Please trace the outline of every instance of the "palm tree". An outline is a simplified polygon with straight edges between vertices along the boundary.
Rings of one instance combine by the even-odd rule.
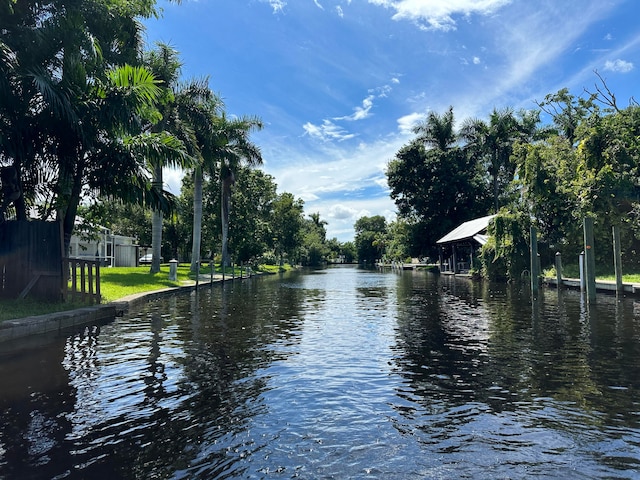
[[[150,123],[148,129],[152,134],[167,131],[183,141],[191,156],[194,152],[195,141],[192,127],[181,117],[176,98],[179,94],[178,87],[178,81],[182,64],[179,59],[179,53],[169,45],[158,43],[156,49],[149,52],[145,55],[145,62],[161,82],[163,87],[163,92],[159,107],[161,118],[157,123]],[[164,189],[163,172],[163,167],[186,166],[185,157],[168,156],[164,158],[157,157],[148,159],[150,169],[152,173],[152,187],[156,196],[161,198]],[[152,261],[150,269],[150,273],[158,273],[160,269],[162,239],[163,211],[159,208],[154,208],[152,214]]]
[[[318,232],[323,243],[326,241],[326,231],[325,226],[328,225],[328,222],[320,219],[320,212],[310,213],[309,215],[311,223],[313,226],[314,230]]]
[[[515,114],[511,108],[500,110],[494,109],[491,114],[488,123],[478,119],[469,119],[464,122],[459,135],[467,141],[466,149],[470,154],[483,162],[491,179],[495,211],[499,211],[500,203],[500,191],[506,184],[512,180],[515,173],[515,166],[510,159],[514,144],[519,140],[532,138],[535,134],[539,117],[537,112],[530,112],[522,111]]]
[[[262,121],[255,117],[245,117],[229,120],[224,113],[217,118],[218,148],[220,167],[219,171],[221,186],[221,212],[222,234],[222,266],[230,266],[228,247],[229,219],[231,206],[231,194],[236,172],[242,160],[251,167],[262,163],[262,156],[259,148],[249,140],[249,134],[254,130],[263,128]]]
[[[441,115],[435,112],[430,112],[424,121],[414,127],[413,132],[419,135],[417,140],[427,145],[438,149],[443,152],[445,152],[454,145],[457,139],[454,129],[454,122],[453,107],[449,107],[448,111]]]
[[[191,268],[191,272],[197,272],[199,268],[201,248],[203,188],[203,176],[206,171],[213,177],[218,161],[218,138],[216,129],[217,121],[217,116],[222,105],[222,100],[213,93],[208,86],[208,78],[200,80],[193,80],[182,88],[176,99],[181,113],[190,124],[194,134],[196,151],[196,161],[193,167],[194,189],[193,212],[194,210]]]
[[[125,9],[116,9],[111,4],[94,0],[72,3],[56,0],[43,4],[31,0],[0,6],[0,71],[0,106],[0,162],[12,164],[18,173],[25,193],[16,208],[16,217],[25,218],[27,202],[40,204],[42,218],[48,218],[53,209],[63,224],[66,245],[74,228],[77,207],[87,187],[100,190],[118,187],[107,183],[106,179],[114,177],[99,171],[105,164],[123,166],[109,153],[139,143],[141,139],[130,142],[139,131],[139,120],[152,110],[157,97],[155,79],[132,67],[124,72],[125,64],[136,62],[140,51],[140,24],[136,17],[154,15],[153,3],[133,5]],[[135,161],[127,167],[112,169],[122,173],[138,171]],[[127,81],[118,85],[118,79]]]

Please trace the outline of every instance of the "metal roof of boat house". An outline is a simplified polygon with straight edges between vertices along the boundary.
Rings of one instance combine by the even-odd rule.
[[[497,215],[489,215],[487,216],[468,221],[463,223],[436,242],[438,244],[444,244],[458,242],[474,238],[478,243],[482,244],[486,243],[487,236],[479,234],[488,228],[489,222]]]

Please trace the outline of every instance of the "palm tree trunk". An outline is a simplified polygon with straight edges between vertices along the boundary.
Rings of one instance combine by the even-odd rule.
[[[190,272],[198,272],[199,270],[201,243],[202,217],[203,187],[203,177],[201,167],[196,167],[194,174],[194,193],[193,210],[194,214],[193,225],[192,254]]]
[[[154,210],[152,214],[152,261],[150,271],[151,274],[160,272],[160,263],[162,239],[162,228],[163,218],[162,211],[158,210]],[[157,164],[154,168],[153,180],[152,184],[154,189],[159,192],[161,192],[163,184],[163,179],[162,166]]]
[[[222,235],[222,265],[225,267],[230,265],[230,260],[228,250],[228,240],[229,218],[231,199],[231,185],[233,181],[233,176],[230,175],[222,179],[221,196],[221,213]]]

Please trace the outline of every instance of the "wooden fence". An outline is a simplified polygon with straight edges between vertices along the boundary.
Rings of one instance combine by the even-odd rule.
[[[99,304],[101,302],[100,281],[100,261],[74,258],[65,258],[62,260],[63,272],[65,273],[63,293],[65,301],[68,300]]]
[[[63,275],[61,262],[63,245],[61,224],[57,222],[31,221],[7,221],[0,224],[0,298],[14,299],[24,298],[28,295],[43,300],[61,300],[61,287]]]
[[[40,221],[7,221],[0,224],[0,298],[11,299],[20,299],[29,296],[40,300],[57,301],[62,299],[90,303],[101,303],[100,285],[100,270],[99,261],[82,259],[63,258],[63,240],[61,223]]]

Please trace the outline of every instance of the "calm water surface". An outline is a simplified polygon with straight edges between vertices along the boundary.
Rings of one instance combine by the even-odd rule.
[[[419,272],[385,273],[341,267],[304,274],[256,279],[204,288],[198,293],[157,300],[109,324],[51,341],[37,349],[22,349],[0,354],[0,478],[175,479],[245,478],[250,479],[339,479],[352,478],[403,479],[640,478],[640,303],[599,296],[597,305],[586,307],[579,293],[544,290],[534,302],[526,288],[479,284]]]

